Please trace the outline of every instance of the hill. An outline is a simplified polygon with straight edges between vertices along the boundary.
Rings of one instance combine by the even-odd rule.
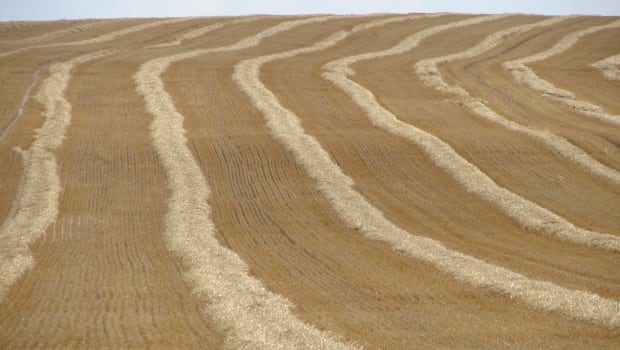
[[[135,19],[0,23],[0,348],[390,348],[485,348],[614,349],[620,344],[620,154],[619,19],[610,17],[505,15],[415,14],[354,16],[260,16],[229,18]]]

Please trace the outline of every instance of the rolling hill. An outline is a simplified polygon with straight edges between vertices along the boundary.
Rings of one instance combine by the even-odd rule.
[[[473,15],[431,14],[344,16],[267,16],[0,23],[0,348],[327,348],[369,348],[402,349],[479,348],[614,349],[620,346],[620,28],[619,18],[582,16]]]

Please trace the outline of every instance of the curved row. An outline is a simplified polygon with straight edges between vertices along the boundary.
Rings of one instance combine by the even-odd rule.
[[[207,300],[210,313],[227,332],[227,345],[233,348],[336,348],[349,348],[350,346],[339,342],[329,335],[297,319],[291,312],[292,305],[288,300],[265,289],[259,281],[249,276],[247,265],[232,251],[219,244],[215,236],[215,227],[212,221],[208,201],[210,190],[205,178],[187,146],[183,124],[184,117],[176,109],[160,78],[171,63],[212,52],[222,52],[238,50],[258,45],[263,39],[299,26],[330,20],[334,16],[326,16],[285,22],[246,38],[230,46],[196,50],[159,58],[144,63],[134,77],[138,92],[144,97],[148,112],[154,117],[151,127],[153,143],[168,176],[172,192],[166,217],[166,238],[170,248],[183,259],[188,267],[186,274],[193,283],[195,291]]]
[[[540,206],[509,191],[511,169],[532,169],[529,156],[539,163],[554,158],[548,168],[530,172],[540,178],[558,169],[563,176],[577,170],[581,182],[550,189],[551,201],[532,193],[542,187],[533,176],[522,181],[526,196],[569,211],[565,218],[615,231],[613,209],[581,221],[575,212],[582,207],[553,194],[574,190],[605,203],[618,193],[600,195],[611,186],[542,148],[539,155],[529,139],[465,115],[455,125],[493,137],[464,145],[460,127],[444,134],[441,128],[460,112],[459,106],[430,107],[419,102],[439,95],[401,68],[414,57],[435,56],[500,28],[534,21],[529,17],[455,15],[431,20],[425,15],[385,17],[330,17],[271,18],[256,24],[227,27],[266,18],[261,16],[215,20],[166,27],[107,44],[120,50],[96,52],[91,59],[103,58],[68,71],[72,85],[52,72],[37,95],[45,110],[45,123],[24,157],[24,175],[17,195],[4,195],[3,214],[14,204],[0,232],[0,347],[61,347],[192,346],[247,348],[354,348],[329,332],[375,347],[404,348],[456,344],[473,347],[498,344],[534,347],[549,341],[556,345],[582,343],[613,345],[620,325],[615,253],[566,243],[519,228],[515,221],[547,218],[557,228],[565,227]],[[96,46],[31,51],[9,62],[6,70],[21,80],[9,111],[24,118],[0,134],[7,155],[14,143],[28,149],[31,127],[41,125],[37,104],[28,104],[30,92],[37,89],[52,59],[97,51]],[[66,129],[65,117],[56,125],[47,119],[54,107],[74,114],[65,139],[54,137],[54,151],[44,147],[55,164],[39,166],[32,156],[46,131]],[[552,25],[562,17],[496,32],[468,50],[444,57],[463,57],[496,44],[528,26]],[[32,263],[34,254],[37,266],[6,291],[4,278]],[[448,68],[441,77],[441,62],[433,66],[440,82],[473,95],[473,85],[451,85]],[[6,229],[18,216],[44,239]],[[353,64],[415,47],[416,51],[353,69]],[[55,165],[57,176],[32,176],[34,167],[49,172]],[[5,176],[19,180],[21,168],[11,165]],[[24,196],[25,189],[41,188],[37,196]],[[383,30],[372,28],[418,18]],[[202,42],[219,42],[210,48],[195,49]],[[56,214],[42,202],[57,201]],[[463,106],[474,98],[459,95]],[[428,43],[421,40],[446,30]],[[176,36],[175,41],[148,46]],[[43,100],[44,89],[55,97]],[[514,168],[494,170],[511,162]],[[592,236],[576,237],[589,243]],[[27,209],[42,212],[27,216]],[[7,180],[5,188],[17,186]]]
[[[37,130],[35,140],[27,151],[19,150],[24,158],[24,171],[11,214],[0,228],[0,302],[8,289],[23,273],[35,264],[28,246],[41,236],[49,225],[54,222],[58,213],[58,199],[60,192],[60,183],[54,151],[62,145],[65,131],[71,122],[71,104],[63,97],[71,76],[71,69],[80,64],[110,54],[114,51],[107,50],[77,57],[65,62],[52,65],[49,70],[51,75],[45,79],[35,98],[45,107],[43,114],[45,121],[41,128]]]
[[[573,109],[582,114],[616,126],[620,126],[620,116],[611,114],[607,112],[599,106],[579,99],[572,93],[563,89],[557,87],[551,83],[541,78],[530,68],[526,65],[541,61],[570,49],[573,46],[583,37],[599,31],[620,27],[620,19],[616,21],[603,25],[588,28],[571,33],[563,38],[551,48],[533,55],[507,62],[503,64],[504,69],[510,71],[516,80],[527,85],[532,89],[542,92],[544,96],[561,103]]]
[[[469,192],[473,193],[496,206],[509,216],[527,228],[557,237],[563,240],[620,252],[620,239],[612,235],[602,234],[577,227],[558,215],[498,185],[477,167],[458,154],[451,146],[437,137],[414,126],[401,121],[392,113],[379,104],[372,92],[348,78],[355,73],[350,66],[356,62],[404,53],[416,47],[419,42],[438,32],[481,22],[469,19],[447,25],[440,25],[411,35],[392,48],[382,51],[362,54],[333,61],[325,65],[323,76],[347,93],[366,113],[373,124],[420,146],[438,166],[446,171],[462,186]],[[416,64],[416,70],[426,83],[443,91],[455,92],[464,97],[471,97],[463,88],[450,86],[444,82],[438,69],[440,63],[460,58],[472,56],[494,46],[507,36],[528,30],[535,27],[549,25],[559,22],[559,17],[536,23],[507,29],[491,35],[477,46],[461,53],[422,61]],[[487,21],[493,17],[481,17]],[[497,120],[502,118],[493,113]]]
[[[548,282],[532,280],[522,275],[469,256],[448,249],[437,241],[412,234],[401,229],[385,218],[382,213],[353,188],[354,182],[331,159],[326,151],[316,139],[305,132],[298,117],[292,112],[281,105],[277,98],[260,80],[260,69],[263,64],[303,54],[326,49],[335,45],[353,33],[366,28],[358,26],[349,31],[341,31],[313,45],[276,54],[262,56],[243,61],[236,65],[233,79],[264,117],[267,126],[275,139],[292,152],[297,162],[304,168],[308,175],[317,181],[317,187],[329,201],[334,209],[347,225],[360,230],[366,238],[386,242],[396,250],[429,263],[461,280],[478,287],[487,287],[524,302],[536,308],[560,313],[573,317],[607,325],[613,327],[620,325],[620,303],[588,292],[569,290]]]
[[[2,43],[7,43],[24,45],[54,40],[70,34],[82,32],[102,25],[111,23],[113,21],[107,21],[99,20],[91,22],[81,23],[74,26],[50,32],[47,32],[36,36],[23,39],[7,41],[2,41]]]
[[[591,64],[591,67],[598,69],[607,79],[620,81],[620,69],[617,67],[620,66],[620,54],[608,57],[604,59]]]
[[[23,113],[26,104],[30,98],[32,90],[38,80],[40,72],[44,65],[39,65],[33,74],[31,81],[23,95],[16,112],[3,129],[0,133],[0,141],[5,138],[5,137],[10,130],[12,126],[20,117]]]
[[[518,123],[504,117],[492,109],[482,100],[474,97],[466,90],[459,86],[450,85],[443,77],[439,67],[452,61],[470,58],[481,54],[493,48],[512,35],[528,31],[536,27],[552,25],[571,17],[556,17],[532,24],[506,29],[490,35],[479,44],[462,52],[440,57],[423,60],[415,64],[415,71],[424,83],[440,91],[456,95],[461,98],[460,103],[470,111],[488,121],[504,128],[527,136],[546,145],[563,157],[583,167],[589,171],[611,182],[616,186],[620,186],[620,173],[596,160],[587,153],[564,138],[555,134]]]
[[[249,17],[245,17],[225,22],[220,22],[205,26],[182,34],[176,37],[171,41],[151,46],[151,47],[156,48],[168,47],[172,46],[176,46],[180,45],[183,41],[193,39],[204,35],[214,30],[219,29],[223,27],[231,24],[235,24],[248,23],[268,17],[266,16],[251,16]]]
[[[48,44],[28,46],[2,53],[0,53],[0,58],[19,53],[31,49],[55,47],[83,45],[96,44],[110,41],[122,36],[152,28],[163,25],[187,21],[193,18],[175,18],[173,19],[169,19],[149,22],[132,26],[104,34],[88,39],[66,42]]]

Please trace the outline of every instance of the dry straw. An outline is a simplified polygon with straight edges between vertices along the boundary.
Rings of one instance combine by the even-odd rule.
[[[346,349],[354,347],[340,342],[330,335],[296,318],[291,311],[294,305],[284,298],[265,289],[258,280],[248,275],[248,267],[238,255],[219,244],[215,235],[216,229],[210,215],[209,198],[210,190],[202,171],[188,148],[183,125],[183,116],[175,108],[172,99],[165,89],[161,76],[171,63],[213,52],[226,52],[244,49],[258,45],[263,39],[302,25],[313,24],[336,18],[332,16],[323,16],[285,22],[242,40],[233,45],[210,49],[202,49],[154,59],[144,63],[134,77],[138,92],[144,97],[147,110],[154,118],[151,127],[152,142],[166,171],[171,191],[166,218],[166,238],[169,248],[181,257],[188,268],[186,275],[193,284],[194,291],[208,303],[204,311],[217,322],[226,333],[226,346],[230,348],[267,349]],[[223,25],[214,25],[210,28],[219,28]]]
[[[365,112],[374,125],[410,141],[421,147],[437,165],[451,175],[462,187],[497,207],[526,228],[547,234],[569,242],[620,252],[620,239],[616,236],[595,232],[577,227],[558,215],[498,185],[481,170],[461,156],[448,144],[432,134],[401,121],[378,102],[372,92],[347,77],[355,74],[350,65],[360,61],[401,54],[411,50],[423,40],[439,32],[468,25],[498,18],[489,16],[470,19],[450,24],[439,25],[409,36],[393,47],[382,51],[366,53],[336,60],[325,65],[324,78],[330,81],[347,93]],[[547,26],[560,22],[562,18],[552,18],[540,22],[507,29],[492,34],[472,48],[456,54],[428,59],[415,64],[416,70],[424,82],[441,91],[455,93],[461,97],[468,108],[474,108],[483,102],[473,101],[468,92],[459,86],[452,86],[445,82],[439,70],[440,65],[455,60],[476,56],[494,47],[510,36],[541,26]],[[473,109],[487,119],[503,125],[512,123],[499,116],[488,107]]]
[[[180,45],[183,41],[193,39],[204,35],[214,30],[216,30],[228,25],[234,24],[238,24],[247,23],[263,19],[269,16],[251,16],[249,17],[244,17],[226,22],[220,22],[205,26],[182,34],[176,37],[172,40],[168,42],[155,45],[151,46],[154,48],[176,46]]]
[[[612,327],[620,327],[620,303],[585,291],[570,290],[549,282],[529,279],[525,276],[506,269],[460,253],[447,248],[437,241],[410,233],[400,228],[385,218],[382,212],[370,204],[361,194],[354,190],[354,182],[330,158],[327,152],[314,137],[305,133],[300,120],[294,113],[282,106],[277,97],[260,80],[260,69],[263,64],[329,48],[335,45],[353,33],[372,26],[368,24],[364,27],[356,27],[349,31],[340,31],[327,38],[307,47],[245,60],[236,65],[233,77],[235,82],[263,115],[272,136],[290,151],[296,160],[317,183],[317,187],[329,201],[335,211],[348,226],[358,229],[368,239],[383,241],[391,246],[397,251],[429,263],[460,280],[478,287],[490,288],[538,309],[560,313],[574,318],[586,320]],[[372,98],[372,94],[365,97]]]
[[[5,43],[26,45],[29,44],[33,44],[39,42],[48,42],[62,37],[67,35],[84,32],[84,31],[100,26],[104,24],[108,24],[115,21],[105,20],[99,20],[97,21],[88,22],[84,23],[80,23],[74,26],[50,32],[47,32],[40,35],[23,39],[14,40],[6,41],[2,41]]]
[[[483,100],[473,97],[463,87],[451,85],[444,79],[440,71],[440,67],[449,62],[474,57],[483,53],[493,48],[509,37],[532,29],[541,26],[548,26],[572,17],[555,17],[535,23],[516,27],[503,30],[490,35],[478,44],[473,47],[459,53],[423,60],[415,64],[415,70],[422,81],[428,85],[440,91],[454,94],[460,97],[459,103],[473,113],[485,120],[504,128],[527,136],[545,145],[562,157],[579,165],[594,174],[603,178],[617,186],[620,186],[620,173],[596,160],[583,150],[562,137],[550,132],[523,125],[505,118],[487,106]]]
[[[602,60],[596,62],[590,65],[590,66],[599,70],[607,79],[620,81],[620,69],[617,67],[620,66],[620,54],[614,55]]]
[[[64,93],[69,83],[71,70],[79,64],[111,54],[111,49],[77,57],[65,62],[52,65],[49,69],[50,74],[43,82],[41,87],[35,97],[44,107],[43,116],[45,120],[41,128],[37,129],[34,141],[28,151],[20,150],[24,163],[24,171],[11,213],[0,228],[0,302],[9,288],[24,273],[34,266],[34,260],[29,249],[30,244],[42,236],[49,225],[56,220],[58,212],[58,201],[60,190],[60,183],[54,151],[62,145],[66,131],[71,121],[71,105],[65,98]]]
[[[20,118],[24,111],[27,102],[30,98],[31,92],[39,78],[40,73],[43,68],[46,64],[40,64],[35,70],[32,77],[31,81],[23,95],[17,110],[9,122],[4,129],[0,133],[0,141],[3,140],[10,131],[15,122]]]
[[[0,53],[0,58],[19,53],[31,49],[68,46],[87,45],[96,44],[110,41],[119,37],[163,25],[186,21],[187,21],[193,18],[177,18],[173,19],[154,21],[133,26],[104,34],[88,39],[68,42],[64,42],[42,45],[27,46],[14,50],[2,53]]]
[[[515,60],[506,62],[502,65],[505,69],[511,72],[515,79],[527,85],[532,89],[542,92],[543,95],[553,100],[561,103],[582,114],[616,126],[620,126],[620,116],[611,114],[607,112],[601,107],[586,101],[580,100],[572,93],[563,89],[557,87],[550,82],[539,77],[527,64],[539,62],[566,51],[576,44],[582,37],[604,30],[620,27],[620,19],[604,25],[591,27],[574,32],[564,37],[552,47],[536,54]]]

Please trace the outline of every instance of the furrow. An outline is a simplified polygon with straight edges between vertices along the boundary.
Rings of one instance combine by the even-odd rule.
[[[186,275],[193,282],[195,291],[210,303],[206,310],[227,332],[227,346],[234,348],[348,348],[352,346],[339,342],[328,334],[298,320],[291,312],[292,305],[288,300],[265,289],[260,282],[247,274],[248,266],[232,251],[219,244],[215,235],[216,229],[212,221],[208,201],[210,190],[205,178],[187,146],[183,122],[184,116],[177,111],[170,96],[165,90],[161,77],[171,63],[208,53],[238,50],[258,45],[263,39],[302,25],[317,23],[335,18],[333,15],[285,22],[241,40],[233,45],[210,49],[202,49],[154,59],[143,64],[134,76],[137,91],[143,96],[148,111],[154,118],[150,128],[154,146],[167,173],[172,192],[166,217],[166,236],[170,249],[182,257],[188,268]]]
[[[620,303],[585,291],[570,290],[546,281],[538,281],[506,269],[449,249],[437,241],[406,232],[385,218],[382,212],[373,206],[353,188],[354,182],[332,160],[327,152],[315,138],[305,133],[300,120],[294,113],[282,106],[278,99],[260,80],[260,69],[263,64],[307,53],[323,50],[335,45],[354,33],[380,24],[376,22],[371,22],[348,31],[338,31],[328,38],[306,47],[245,60],[236,65],[233,78],[238,87],[264,116],[265,122],[273,137],[292,153],[296,160],[317,183],[317,187],[329,201],[335,211],[347,225],[360,231],[366,238],[387,243],[395,250],[429,263],[460,280],[478,287],[490,288],[538,309],[556,312],[567,316],[613,327],[620,327]]]
[[[48,226],[56,219],[58,212],[58,199],[60,191],[60,183],[54,151],[62,145],[64,134],[71,121],[71,104],[63,97],[71,76],[71,70],[77,65],[113,53],[109,50],[77,57],[65,62],[52,65],[49,70],[50,74],[46,79],[35,97],[45,108],[43,114],[45,121],[41,128],[37,130],[34,142],[27,151],[20,150],[24,160],[24,170],[12,213],[0,227],[0,302],[9,288],[26,270],[35,265],[28,247],[43,234]]]
[[[410,124],[401,121],[391,112],[381,106],[372,92],[347,77],[355,74],[350,65],[360,61],[404,53],[416,47],[420,42],[439,30],[446,30],[471,24],[472,18],[449,25],[442,25],[425,30],[410,36],[394,47],[383,51],[362,54],[333,61],[325,65],[323,76],[347,93],[365,112],[374,125],[409,140],[422,148],[435,164],[450,174],[462,187],[499,208],[510,217],[529,229],[547,234],[569,242],[620,252],[620,237],[596,232],[577,227],[558,215],[498,185],[481,170],[460,155],[448,144],[437,137]],[[449,61],[474,56],[495,46],[507,37],[540,26],[553,25],[563,18],[553,18],[544,21],[503,30],[489,36],[479,44],[463,52],[418,62],[416,69],[418,73],[427,84],[443,91],[455,92],[460,96],[466,98],[465,102],[469,108],[473,108],[469,101],[469,93],[460,87],[451,86],[442,79],[438,66]],[[494,120],[503,119],[495,113],[484,113],[484,116],[490,115]],[[484,111],[491,111],[486,105]],[[482,103],[477,101],[473,104]]]
[[[549,49],[530,56],[524,57],[516,60],[505,62],[503,66],[505,70],[510,71],[515,79],[532,89],[540,92],[545,96],[551,99],[567,106],[583,115],[594,118],[613,125],[620,126],[620,116],[611,114],[606,111],[601,107],[592,103],[579,99],[572,93],[568,91],[557,87],[550,82],[541,78],[530,68],[527,65],[532,63],[539,62],[566,51],[576,44],[583,37],[604,30],[620,27],[620,19],[607,24],[588,28],[574,32],[566,36]]]
[[[607,79],[620,81],[620,69],[617,67],[620,66],[620,54],[608,57],[604,59],[591,64],[590,66],[599,70]]]

